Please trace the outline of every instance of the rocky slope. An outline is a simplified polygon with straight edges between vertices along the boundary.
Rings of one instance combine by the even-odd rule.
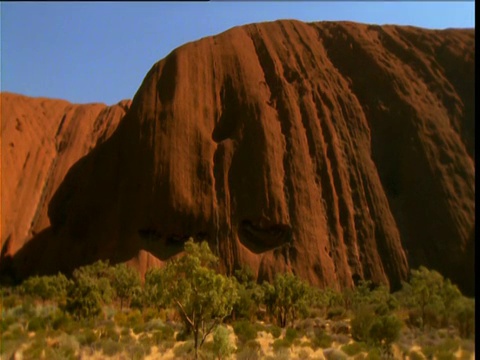
[[[269,279],[277,272],[288,269],[317,285],[350,286],[358,279],[367,278],[397,287],[410,268],[421,264],[437,269],[460,285],[464,291],[473,292],[474,265],[474,30],[428,30],[410,27],[365,25],[345,22],[304,23],[296,21],[277,21],[234,28],[224,33],[184,45],[153,66],[133,99],[129,110],[112,135],[72,166],[49,203],[48,214],[51,225],[39,233],[17,252],[14,246],[2,257],[3,268],[20,277],[35,271],[67,270],[99,258],[133,262],[142,272],[178,253],[188,236],[207,239],[221,258],[224,271],[230,272],[241,264],[248,264],[261,279]],[[37,207],[41,194],[23,200],[13,192],[5,200],[2,216],[17,227],[12,208]],[[45,188],[35,172],[16,170],[29,184],[6,189]],[[29,238],[28,227],[16,234],[18,244]],[[41,215],[32,228],[40,230],[49,223]],[[1,157],[10,145],[10,137],[4,132]],[[2,181],[10,171],[8,163],[3,163]],[[50,158],[55,158],[55,142],[51,142]],[[31,210],[25,221],[28,225],[36,211]],[[80,133],[91,139],[91,127]],[[90,140],[81,155],[96,141]],[[14,169],[23,167],[15,160]],[[60,183],[53,182],[50,192]]]

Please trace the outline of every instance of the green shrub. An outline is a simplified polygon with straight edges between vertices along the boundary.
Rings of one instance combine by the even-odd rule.
[[[128,326],[128,319],[127,314],[123,311],[118,311],[114,314],[113,318],[116,324],[121,327]]]
[[[381,316],[376,318],[371,327],[370,332],[370,336],[374,342],[379,345],[389,346],[398,339],[400,334],[400,330],[402,326],[402,322],[394,315],[389,315],[387,316]]]
[[[359,342],[353,342],[342,346],[341,349],[343,352],[350,356],[353,356],[368,349],[365,343]]]
[[[109,356],[113,356],[117,354],[123,350],[122,345],[117,341],[115,341],[109,338],[107,338],[100,341],[100,348],[104,355]]]
[[[134,329],[135,326],[142,325],[144,323],[142,315],[139,310],[136,309],[131,311],[127,314],[127,325]]]
[[[382,357],[379,349],[375,348],[374,348],[369,351],[367,356],[365,360],[382,360],[385,358],[383,357]]]
[[[345,315],[345,308],[341,306],[335,306],[327,310],[327,319],[332,320],[342,319]]]
[[[315,328],[313,336],[312,340],[311,338],[313,348],[315,349],[320,348],[324,349],[330,347],[333,341],[331,336],[322,329],[316,328]]]
[[[94,318],[98,316],[102,313],[102,298],[100,293],[94,283],[89,282],[85,281],[77,281],[71,284],[68,288],[65,310],[77,319],[90,318]]]
[[[278,338],[280,337],[282,333],[282,329],[279,327],[275,325],[271,325],[271,326],[266,328],[267,332],[271,334],[274,338]]]
[[[453,312],[453,316],[454,323],[456,327],[459,331],[460,336],[463,338],[469,338],[475,335],[475,299],[468,298],[462,297],[455,302]]]
[[[65,329],[71,321],[70,317],[61,311],[57,311],[52,317],[51,321],[51,325],[54,330]]]
[[[250,340],[256,339],[257,335],[257,331],[254,325],[249,322],[250,321],[245,320],[241,320],[239,321],[238,321],[233,324],[233,328],[236,335],[241,343],[245,343]]]
[[[284,338],[282,339],[276,339],[272,344],[272,346],[275,352],[277,352],[282,348],[290,348],[292,344],[291,342]]]
[[[227,357],[231,355],[235,350],[234,346],[230,342],[229,335],[229,331],[226,327],[222,326],[218,326],[215,330],[213,334],[213,353],[218,357],[216,358],[222,359]]]
[[[352,337],[355,341],[366,342],[370,341],[370,330],[373,323],[376,317],[375,313],[369,308],[365,307],[360,309],[359,309],[351,321],[351,331]]]
[[[81,346],[90,346],[95,343],[97,339],[97,335],[94,333],[92,329],[87,328],[82,331],[77,335],[77,339]]]
[[[135,324],[137,325],[133,326],[132,331],[133,329],[134,334],[138,334],[137,335],[143,332],[144,330],[144,325],[142,324]]]
[[[297,330],[296,330],[292,328],[287,328],[286,331],[285,338],[288,342],[293,343],[293,342],[297,337]]]
[[[46,327],[45,319],[41,317],[37,316],[33,316],[28,323],[28,331],[35,331],[44,330]]]

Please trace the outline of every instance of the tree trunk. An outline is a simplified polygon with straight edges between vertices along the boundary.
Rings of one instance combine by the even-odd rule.
[[[198,329],[194,329],[194,358],[197,359],[198,359]]]

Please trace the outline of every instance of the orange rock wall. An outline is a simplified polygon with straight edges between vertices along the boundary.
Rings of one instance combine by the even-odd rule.
[[[129,110],[111,137],[87,152],[92,143],[91,126],[76,132],[91,140],[67,140],[79,155],[88,154],[70,168],[63,182],[51,182],[50,191],[56,190],[48,207],[51,228],[42,214],[33,229],[43,230],[14,255],[10,267],[18,277],[39,269],[64,271],[99,258],[132,262],[142,273],[178,253],[187,237],[206,238],[221,260],[226,273],[247,263],[262,280],[287,269],[319,286],[349,287],[360,277],[398,287],[410,268],[425,265],[439,270],[467,291],[473,292],[474,268],[474,30],[431,30],[394,26],[372,26],[343,22],[304,23],[296,21],[277,21],[234,28],[221,34],[184,45],[153,66],[135,96]],[[2,211],[9,216],[7,223],[17,224],[8,200]],[[28,226],[23,226],[22,241],[29,240]],[[38,207],[26,199],[14,204]],[[50,158],[55,158],[55,142],[51,142]],[[44,214],[46,203],[42,203],[40,213]],[[5,144],[6,135],[2,141],[2,158]],[[94,106],[87,111],[102,111]],[[2,180],[8,167],[3,166]],[[26,223],[33,217],[25,215]]]

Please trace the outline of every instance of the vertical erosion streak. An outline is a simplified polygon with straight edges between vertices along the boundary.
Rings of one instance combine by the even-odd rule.
[[[292,166],[290,155],[292,147],[291,132],[290,112],[286,104],[282,91],[283,85],[281,80],[277,73],[276,67],[273,59],[270,54],[264,41],[260,35],[252,31],[250,34],[257,56],[260,65],[264,72],[265,81],[270,91],[271,95],[269,102],[277,111],[282,134],[286,145],[283,158],[284,178],[284,196],[289,209],[289,215],[292,229],[295,229],[297,220],[295,216],[295,203],[291,197],[294,192],[292,180],[290,175]],[[287,246],[284,252],[285,261],[288,262],[290,257],[288,253],[289,250]],[[291,265],[287,263],[289,267]]]
[[[321,180],[321,193],[325,203],[324,207],[327,215],[327,223],[329,227],[329,232],[330,252],[333,256],[334,264],[340,276],[344,286],[351,284],[351,279],[348,258],[348,248],[345,243],[345,234],[344,227],[348,228],[345,217],[348,212],[348,207],[343,198],[346,194],[342,181],[342,175],[340,172],[343,165],[341,155],[338,150],[339,143],[334,139],[337,134],[333,124],[334,118],[325,111],[323,103],[327,106],[331,114],[335,113],[334,105],[318,85],[315,95],[312,98],[317,114],[319,120],[320,134],[324,147],[318,156],[323,156],[323,163],[319,164],[317,168],[317,173]]]
[[[409,149],[404,147],[406,134],[413,136],[418,136],[414,123],[415,119],[414,112],[410,104],[400,97],[395,89],[399,82],[390,71],[385,69],[377,62],[375,54],[369,54],[367,45],[361,44],[342,25],[334,24],[329,26],[329,32],[323,27],[317,26],[317,30],[331,61],[344,76],[348,76],[352,81],[352,90],[362,106],[370,125],[372,137],[372,157],[375,163],[387,200],[396,195],[400,190],[402,180],[399,171],[402,156],[409,153]],[[393,217],[386,213],[382,216],[388,220],[388,224],[383,224],[379,211],[390,211],[388,206],[383,206],[382,197],[368,200],[372,194],[366,194],[370,209],[374,210],[373,218],[376,229],[375,235],[379,253],[385,259],[383,263],[389,279],[394,287],[406,276],[407,268],[406,261],[396,257],[404,255],[398,253],[400,244],[395,244],[395,236],[397,225]],[[411,161],[422,162],[417,155]],[[352,57],[355,52],[355,61],[349,61]],[[384,209],[377,209],[376,202]],[[374,179],[367,178],[365,184]],[[383,105],[388,104],[388,109]]]

